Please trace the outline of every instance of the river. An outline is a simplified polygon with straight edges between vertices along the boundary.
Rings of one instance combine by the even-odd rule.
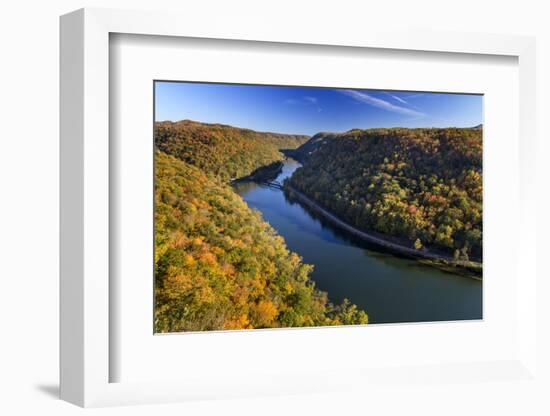
[[[346,297],[368,313],[370,323],[386,323],[482,319],[482,282],[423,265],[414,260],[399,257],[382,252],[328,222],[300,202],[289,198],[280,190],[248,182],[233,185],[236,191],[250,207],[260,211],[265,219],[284,239],[289,249],[299,254],[305,262],[315,266],[311,277],[318,288],[328,293],[330,301],[338,304]],[[297,161],[287,158],[281,172],[275,180],[281,182],[301,166]]]

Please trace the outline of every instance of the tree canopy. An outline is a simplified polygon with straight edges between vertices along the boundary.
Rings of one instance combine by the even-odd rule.
[[[308,136],[258,132],[252,130],[217,124],[208,124],[187,120],[175,122],[160,122],[155,124],[155,145],[157,149],[174,156],[181,160],[198,167],[224,180],[234,179],[247,175],[256,169],[277,160],[283,159],[280,149],[294,149],[309,139]]]
[[[348,301],[336,306],[330,303],[327,294],[317,289],[310,277],[313,266],[303,263],[298,255],[288,250],[282,237],[261,217],[260,213],[249,208],[227,183],[229,177],[247,175],[261,164],[267,164],[283,157],[276,149],[296,146],[306,138],[266,136],[251,131],[248,138],[238,136],[241,130],[225,126],[208,126],[193,122],[159,123],[155,128],[157,149],[155,155],[155,326],[156,332],[164,332],[360,324],[368,323],[368,315]]]
[[[292,154],[304,163],[289,180],[291,185],[343,219],[361,229],[380,233],[399,240],[419,250],[427,247],[445,252],[456,259],[482,261],[482,128],[411,129],[395,128],[387,129],[352,130],[342,134],[322,133],[313,137]]]

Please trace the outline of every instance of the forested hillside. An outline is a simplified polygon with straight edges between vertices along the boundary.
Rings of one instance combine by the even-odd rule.
[[[338,133],[321,132],[316,134],[303,144],[295,149],[291,149],[284,152],[289,156],[301,162],[303,162],[325,144],[338,136]]]
[[[457,260],[482,260],[482,128],[412,129],[385,129],[353,130],[340,134],[321,133],[317,135],[294,152],[295,156],[305,164],[289,179],[291,185],[357,228],[387,235],[419,250],[434,249],[445,253]]]
[[[309,276],[312,266],[303,263],[298,255],[289,251],[282,238],[225,183],[224,176],[216,177],[197,167],[157,150],[155,155],[156,165],[155,198],[156,209],[155,236],[155,331],[162,332],[312,326],[367,323],[368,316],[347,301],[336,308],[329,303],[326,294],[316,289]],[[216,164],[214,169],[219,169],[222,164]]]
[[[226,181],[247,175],[259,167],[284,158],[279,149],[292,149],[299,146],[310,138],[306,136],[257,132],[252,130],[217,124],[207,124],[186,120],[176,122],[159,122],[155,124],[155,144],[157,149],[174,156],[188,163],[196,166]]]

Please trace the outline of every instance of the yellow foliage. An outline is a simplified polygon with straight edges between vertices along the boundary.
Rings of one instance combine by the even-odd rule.
[[[249,320],[246,314],[243,314],[235,318],[227,320],[224,324],[223,329],[231,330],[232,328],[233,330],[240,329],[247,329],[251,328]]]
[[[195,331],[265,327],[291,327],[309,325],[331,325],[337,312],[322,293],[314,288],[309,277],[312,267],[303,263],[300,257],[288,250],[283,239],[227,185],[197,168],[162,152],[156,152],[156,182],[155,265],[155,331],[160,332]]]
[[[173,248],[183,247],[185,244],[187,239],[186,238],[184,234],[179,230],[177,230],[173,232],[170,244],[170,247]]]
[[[251,316],[254,322],[256,327],[262,327],[269,326],[277,316],[278,312],[277,308],[271,301],[267,300],[261,300],[256,304],[251,307]]]
[[[201,261],[202,261],[211,265],[214,265],[216,262],[216,257],[213,253],[209,252],[202,252],[199,257]]]

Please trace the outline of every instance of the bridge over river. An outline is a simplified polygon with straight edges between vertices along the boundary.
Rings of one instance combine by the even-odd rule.
[[[280,182],[276,181],[262,181],[264,182],[260,182],[260,184],[269,187],[279,189],[283,189],[283,186]]]

